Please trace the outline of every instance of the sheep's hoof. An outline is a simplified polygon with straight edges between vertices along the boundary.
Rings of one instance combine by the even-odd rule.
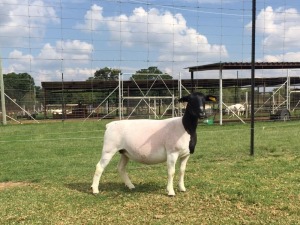
[[[170,191],[169,193],[168,191],[168,196],[171,197],[175,196],[175,192],[174,191]]]
[[[131,185],[127,185],[127,187],[131,190],[135,189],[135,187],[132,183]]]
[[[92,194],[95,195],[99,194],[99,190],[95,190],[93,189],[95,188],[91,187],[92,191]]]
[[[168,197],[174,197],[175,196],[175,192],[174,194],[168,194]]]
[[[186,188],[184,187],[182,187],[178,189],[182,192],[186,192]]]

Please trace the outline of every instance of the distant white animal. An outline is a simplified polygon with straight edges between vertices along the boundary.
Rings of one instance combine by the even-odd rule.
[[[51,110],[53,114],[62,114],[62,110],[60,109],[55,109]]]
[[[236,113],[235,114],[239,116],[244,115],[244,114],[246,110],[245,106],[241,104],[238,103],[238,104],[231,105],[226,108],[225,111],[228,115],[232,114]]]
[[[125,168],[129,159],[146,164],[153,164],[167,162],[168,172],[168,178],[167,191],[169,196],[174,196],[173,179],[175,172],[175,165],[178,158],[180,159],[179,190],[186,191],[184,183],[184,175],[187,162],[190,156],[194,151],[197,140],[196,127],[197,129],[198,119],[205,116],[205,101],[216,101],[215,96],[206,96],[200,93],[193,93],[178,100],[181,102],[188,102],[183,117],[178,117],[162,120],[127,120],[115,121],[107,124],[105,134],[101,159],[96,166],[96,170],[93,178],[92,189],[94,194],[100,193],[98,187],[101,176],[105,168],[113,156],[118,152],[122,155],[118,165],[118,170],[122,179],[127,187],[131,189],[135,188],[128,176]]]

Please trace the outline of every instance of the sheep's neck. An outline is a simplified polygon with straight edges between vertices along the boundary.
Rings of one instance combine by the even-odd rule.
[[[183,124],[184,127],[188,134],[190,134],[195,133],[197,126],[198,122],[198,118],[189,114],[190,113],[185,113],[182,120]]]
[[[185,129],[190,136],[189,149],[191,154],[194,153],[195,148],[197,141],[197,135],[196,130],[198,123],[198,117],[196,117],[192,115],[187,111],[186,111],[183,117],[182,122]]]

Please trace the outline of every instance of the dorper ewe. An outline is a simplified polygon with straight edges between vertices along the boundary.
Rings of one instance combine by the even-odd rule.
[[[179,157],[180,161],[179,190],[186,191],[184,184],[184,176],[186,165],[190,155],[194,152],[197,140],[196,130],[199,118],[205,117],[205,101],[216,101],[215,96],[206,96],[200,93],[193,93],[178,100],[181,102],[187,102],[186,110],[183,117],[179,117],[162,120],[127,120],[115,121],[107,124],[105,133],[102,153],[102,157],[96,166],[96,170],[93,178],[92,189],[94,194],[99,193],[98,187],[101,176],[105,168],[115,153],[119,152],[121,156],[118,166],[118,170],[122,179],[127,187],[131,189],[135,188],[128,176],[125,168],[129,159],[146,164],[155,164],[167,161],[168,173],[168,178],[167,191],[169,196],[174,196],[175,194],[173,187],[173,179],[175,172],[175,163]]]

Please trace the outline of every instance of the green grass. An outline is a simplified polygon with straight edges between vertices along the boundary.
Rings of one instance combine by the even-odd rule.
[[[122,183],[116,170],[119,155],[115,156],[105,171],[100,182],[100,194],[96,196],[91,194],[90,187],[96,164],[100,157],[105,125],[108,121],[86,123],[66,121],[65,122],[0,126],[0,182],[23,182],[23,185],[0,190],[0,224],[300,224],[300,179],[299,122],[279,122],[259,123],[255,124],[255,157],[249,156],[250,134],[250,125],[235,124],[215,125],[199,125],[198,130],[198,142],[195,153],[191,156],[187,166],[185,183],[188,191],[182,194],[175,188],[176,196],[172,198],[168,197],[165,190],[167,181],[166,164],[150,166],[129,162],[128,172],[137,189],[129,191]],[[177,172],[174,184],[177,188],[178,173]]]

